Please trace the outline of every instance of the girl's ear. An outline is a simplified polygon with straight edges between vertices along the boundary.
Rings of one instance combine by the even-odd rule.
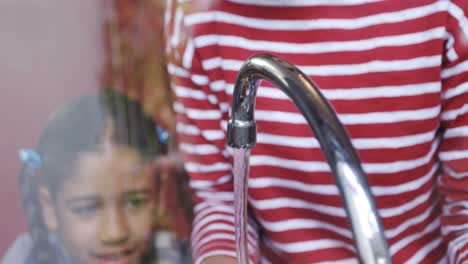
[[[39,189],[39,196],[42,212],[43,220],[45,224],[49,231],[56,231],[58,228],[58,222],[56,210],[53,201],[53,199],[49,191],[45,187],[41,186]]]

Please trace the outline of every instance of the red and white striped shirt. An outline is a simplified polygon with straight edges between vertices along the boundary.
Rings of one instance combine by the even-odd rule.
[[[168,27],[168,50],[173,58],[180,57],[179,63],[174,60],[168,66],[176,96],[175,109],[178,114],[178,132],[180,148],[185,157],[195,201],[192,241],[196,264],[213,255],[235,256],[232,163],[232,154],[226,144],[226,127],[232,99],[233,86],[242,63],[255,53],[272,53],[284,58],[296,65],[316,83],[335,109],[351,137],[366,173],[382,219],[393,263],[468,263],[468,0],[268,0],[192,1],[193,10],[185,13],[170,0],[166,20]],[[257,146],[252,150],[249,186],[250,223],[248,239],[251,259],[256,263],[262,261],[278,263],[278,259],[267,259],[259,249],[259,240],[288,263],[358,263],[349,225],[333,177],[316,140],[302,115],[282,91],[263,81],[258,90],[255,114],[258,126]],[[187,28],[190,35],[181,35]]]

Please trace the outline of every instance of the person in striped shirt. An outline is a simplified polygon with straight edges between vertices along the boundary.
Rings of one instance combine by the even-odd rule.
[[[349,134],[361,160],[382,219],[393,263],[468,263],[468,0],[266,0],[182,1],[192,9],[186,11],[173,0],[169,0],[166,15],[169,62],[168,66],[176,99],[174,107],[178,115],[177,124],[179,147],[184,156],[195,203],[192,242],[195,263],[235,263],[232,154],[226,143],[226,127],[237,73],[245,59],[257,53],[273,53],[295,64],[315,82],[333,106]],[[252,150],[249,186],[249,218],[248,235],[250,259],[254,263],[358,263],[346,215],[329,168],[313,135],[299,111],[281,90],[263,81],[258,90],[255,114],[258,126],[257,146]]]

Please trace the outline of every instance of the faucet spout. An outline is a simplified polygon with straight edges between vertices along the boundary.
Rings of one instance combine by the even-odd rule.
[[[391,260],[380,217],[358,157],[344,128],[339,121],[333,109],[313,82],[295,66],[281,58],[267,54],[260,54],[252,57],[243,64],[234,88],[231,118],[228,124],[228,143],[231,147],[239,149],[249,149],[255,146],[256,140],[256,123],[254,117],[255,99],[258,85],[261,80],[266,80],[279,87],[285,94],[289,96],[304,116],[319,142],[323,152],[329,164],[339,190],[351,227],[358,256],[362,263],[369,264],[373,263],[378,264],[391,263]]]

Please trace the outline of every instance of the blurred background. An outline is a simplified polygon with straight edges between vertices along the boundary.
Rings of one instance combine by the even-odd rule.
[[[1,126],[0,155],[2,159],[0,193],[0,254],[2,256],[18,235],[27,231],[26,221],[22,209],[18,185],[18,173],[20,169],[18,150],[25,147],[33,148],[49,114],[69,100],[81,94],[104,88],[118,89],[132,98],[141,101],[146,111],[172,136],[175,123],[165,65],[164,50],[168,48],[163,39],[165,0],[49,0],[45,1],[29,0],[0,0],[0,122]],[[170,178],[175,175],[173,179],[168,179],[161,193],[161,229],[168,229],[183,240],[188,240],[190,218],[186,210],[189,206],[188,201],[181,201],[174,191],[179,193],[185,191],[183,170],[168,174]]]

